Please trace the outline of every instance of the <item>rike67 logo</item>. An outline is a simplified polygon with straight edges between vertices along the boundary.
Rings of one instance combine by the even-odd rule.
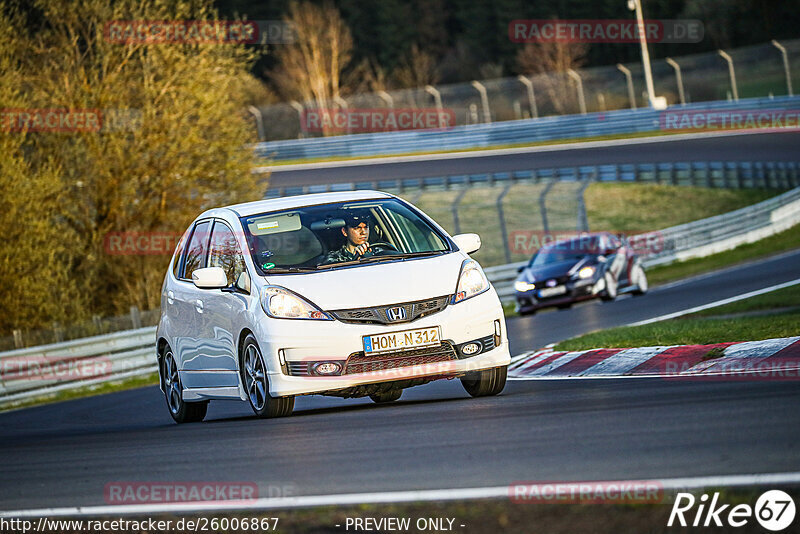
[[[734,506],[719,503],[720,493],[714,493],[712,497],[705,493],[698,499],[690,493],[678,493],[670,514],[667,526],[718,527],[726,526],[735,527],[741,527],[749,524],[754,518],[764,529],[775,532],[785,530],[793,523],[796,513],[796,508],[793,499],[786,493],[780,490],[769,490],[759,497],[754,507],[747,504],[738,504]]]

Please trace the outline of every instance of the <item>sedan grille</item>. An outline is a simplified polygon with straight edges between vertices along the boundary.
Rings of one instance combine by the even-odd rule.
[[[412,321],[438,312],[444,309],[452,297],[448,295],[425,300],[381,306],[330,311],[336,319],[346,323],[367,324],[398,324]]]
[[[425,364],[455,360],[457,356],[453,346],[449,341],[443,341],[439,347],[428,347],[400,352],[372,355],[365,355],[363,351],[351,354],[345,366],[344,374],[353,374],[371,372]]]

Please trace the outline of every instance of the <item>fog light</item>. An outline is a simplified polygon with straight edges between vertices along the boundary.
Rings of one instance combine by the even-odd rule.
[[[285,353],[284,349],[279,349],[278,351],[279,363],[282,367],[286,364]]]
[[[342,368],[340,364],[335,362],[321,362],[313,365],[312,370],[315,374],[322,375],[334,375],[339,374]]]
[[[468,343],[461,347],[461,351],[464,355],[469,356],[476,354],[480,350],[480,346],[476,343]]]
[[[501,338],[501,325],[500,320],[495,320],[494,323],[494,339],[495,345],[496,347],[500,346]]]

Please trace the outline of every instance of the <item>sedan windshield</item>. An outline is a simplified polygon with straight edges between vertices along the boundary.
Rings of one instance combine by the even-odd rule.
[[[532,259],[530,265],[532,267],[538,267],[565,262],[576,262],[582,259],[585,255],[585,253],[570,251],[546,249],[537,253]]]
[[[243,229],[255,264],[262,274],[273,274],[291,272],[314,271],[348,265],[406,259],[443,253],[451,250],[447,239],[425,219],[403,202],[396,199],[374,200],[336,203],[272,212],[241,218]]]

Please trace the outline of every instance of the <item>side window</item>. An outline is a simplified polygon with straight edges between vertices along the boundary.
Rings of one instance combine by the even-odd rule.
[[[196,270],[204,267],[207,253],[210,229],[210,221],[205,221],[196,225],[187,248],[182,279],[191,279],[192,273]]]
[[[227,279],[229,285],[234,284],[238,277],[245,269],[243,257],[232,230],[225,224],[218,221],[214,225],[209,252],[208,267],[221,267],[225,271]]]
[[[179,240],[176,250],[174,254],[175,257],[173,265],[173,274],[176,278],[181,279],[181,270],[185,247],[191,228],[189,228]]]

